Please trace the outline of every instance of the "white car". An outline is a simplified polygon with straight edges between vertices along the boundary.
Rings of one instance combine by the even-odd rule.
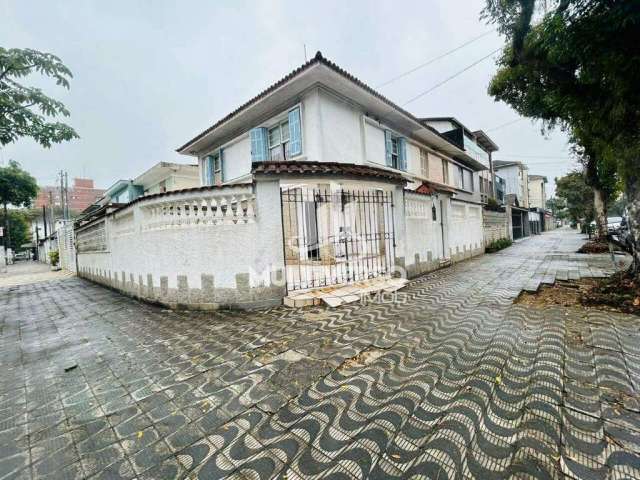
[[[613,234],[618,234],[620,231],[622,221],[622,217],[608,217],[607,220],[607,229],[608,233]]]

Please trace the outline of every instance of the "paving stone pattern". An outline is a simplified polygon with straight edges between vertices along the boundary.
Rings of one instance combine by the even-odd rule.
[[[606,257],[573,254],[584,239],[571,231],[557,231],[527,240],[497,254],[486,255],[419,278],[402,291],[397,303],[353,304],[335,309],[292,310],[283,307],[259,312],[174,313],[141,303],[77,278],[0,289],[0,478],[33,479],[118,478],[160,479],[369,478],[577,478],[640,478],[640,334],[637,317],[613,313],[513,305],[513,301],[526,284],[555,275],[608,274],[613,267]]]

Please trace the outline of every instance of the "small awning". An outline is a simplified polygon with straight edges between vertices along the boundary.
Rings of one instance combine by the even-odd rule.
[[[252,165],[252,173],[255,175],[293,175],[316,176],[333,175],[347,177],[359,177],[379,179],[385,180],[396,183],[404,183],[407,181],[401,173],[383,168],[348,163],[332,162],[292,161],[269,161],[265,162],[254,162]]]
[[[414,190],[417,193],[428,195],[433,195],[431,194],[439,192],[450,193],[456,193],[456,190],[448,186],[428,181],[422,181],[422,184]]]

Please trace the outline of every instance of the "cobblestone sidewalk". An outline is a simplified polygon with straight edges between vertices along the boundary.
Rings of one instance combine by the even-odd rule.
[[[476,258],[413,281],[393,303],[344,306],[334,310],[296,310],[281,308],[258,312],[176,313],[145,305],[76,278],[0,289],[0,478],[128,478],[151,479],[194,478],[401,478],[640,478],[640,334],[637,316],[549,307],[542,310],[512,303],[524,287],[558,278],[609,274],[613,267],[608,257],[573,254],[584,239],[566,229],[538,236],[496,254]]]

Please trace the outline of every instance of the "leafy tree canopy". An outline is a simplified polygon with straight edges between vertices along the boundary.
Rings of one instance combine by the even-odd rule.
[[[29,207],[33,199],[37,196],[38,188],[35,178],[21,168],[17,162],[11,160],[8,166],[4,167],[0,167],[0,204],[6,205],[9,204],[18,207]]]
[[[558,197],[550,197],[546,202],[546,207],[552,211],[554,217],[559,219],[563,219],[567,217],[566,208],[566,202],[564,198]]]
[[[559,126],[567,130],[579,145],[590,148],[598,157],[609,158],[623,175],[633,174],[640,151],[640,131],[635,126],[640,124],[640,20],[640,7],[637,1],[621,0],[488,0],[483,16],[498,26],[499,31],[506,35],[509,42],[498,63],[499,68],[489,87],[489,93],[498,99],[506,102],[522,115],[543,120],[547,128]]]
[[[55,79],[56,84],[69,89],[69,80],[72,76],[71,71],[54,55],[30,49],[7,49],[0,47],[0,146],[6,145],[22,137],[30,137],[44,147],[49,147],[54,143],[70,140],[79,137],[73,128],[62,122],[54,121],[55,117],[69,117],[69,112],[63,103],[48,96],[39,88],[25,85],[21,81],[30,75],[36,73]]]
[[[590,223],[594,218],[593,196],[591,188],[586,183],[583,173],[579,171],[574,171],[564,176],[555,179],[556,185],[556,194],[558,201],[562,201],[565,205],[567,217],[574,223],[580,222],[584,224]]]

